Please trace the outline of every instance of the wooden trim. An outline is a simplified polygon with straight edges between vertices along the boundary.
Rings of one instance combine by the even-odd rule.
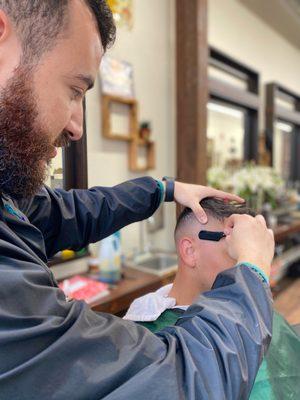
[[[270,153],[270,162],[272,166],[273,164],[273,135],[274,131],[275,115],[274,111],[275,99],[275,86],[272,84],[267,84],[266,87],[265,113],[266,129],[266,133],[265,137],[266,141],[266,148]]]
[[[271,84],[273,84],[277,91],[278,92],[282,94],[280,95],[285,95],[290,98],[292,98],[299,102],[300,101],[300,97],[299,93],[297,93],[290,89],[284,86],[279,83],[274,82]]]
[[[206,149],[207,111],[208,89],[208,81],[207,77],[208,61],[207,26],[207,0],[176,0],[176,58],[177,106],[177,179],[182,181],[202,184],[206,183],[207,156]]]
[[[155,142],[148,140],[144,140],[139,138],[129,142],[128,155],[129,169],[134,172],[145,172],[152,169],[155,169]],[[140,166],[138,162],[138,153],[139,147],[144,147],[146,151],[146,166]]]
[[[258,133],[258,110],[248,110],[245,114],[244,129],[245,129],[244,152],[244,159],[250,161],[258,161],[259,154],[258,153],[259,134]]]
[[[103,312],[107,312],[113,314],[118,314],[122,313],[123,315],[133,301],[137,298],[150,292],[154,291],[163,286],[173,281],[175,276],[174,272],[167,274],[164,276],[159,276],[134,269],[127,266],[123,272],[123,278],[115,287],[110,290],[110,294],[91,304],[90,306],[94,311]]]
[[[276,104],[275,103],[274,110],[274,114],[277,118],[296,125],[300,125],[300,112],[286,109],[283,107]]]
[[[247,82],[248,78],[248,76],[247,74],[236,69],[216,59],[212,58],[210,58],[209,61],[209,66],[212,66],[226,73],[226,74],[231,75],[243,81]]]
[[[293,133],[292,146],[291,173],[291,177],[292,181],[300,181],[300,170],[299,165],[300,145],[300,125],[296,126]]]
[[[210,45],[210,53],[209,64],[215,66],[231,75],[244,80],[247,82],[248,88],[249,91],[255,94],[259,94],[259,76],[258,72],[254,70],[247,65],[232,57],[228,55],[216,48]]]
[[[298,220],[296,220],[290,224],[283,225],[275,227],[274,230],[274,236],[276,243],[278,243],[282,242],[288,238],[286,237],[288,237],[295,233],[299,233],[300,231],[300,221]]]
[[[138,121],[137,116],[138,110],[137,101],[132,98],[128,98],[112,95],[104,94],[106,95],[102,95],[102,99],[101,103],[102,107],[102,132],[104,137],[108,139],[126,141],[132,140],[138,136]],[[129,115],[129,131],[127,136],[120,134],[116,132],[112,132],[111,125],[111,110],[110,108],[112,103],[116,103],[129,106],[130,110]]]
[[[259,98],[257,95],[242,89],[240,89],[231,84],[227,83],[215,78],[209,78],[209,89],[210,95],[215,97],[228,103],[239,106],[254,110],[259,110]]]
[[[71,142],[71,145],[63,150],[63,167],[64,175],[63,173],[64,187],[65,190],[73,189],[84,189],[88,188],[88,178],[87,155],[87,148],[86,125],[86,104],[84,99],[83,106],[83,135],[80,141]]]
[[[291,178],[295,180],[299,179],[299,165],[298,154],[300,143],[299,139],[300,125],[300,95],[277,83],[273,82],[266,85],[266,101],[265,105],[266,127],[266,146],[271,155],[271,165],[273,165],[273,154],[274,150],[273,147],[274,126],[276,119],[282,120],[295,126],[293,134],[292,147],[292,163],[291,170],[292,174]],[[295,110],[290,110],[276,104],[275,100],[276,96],[284,99],[289,98],[294,100]]]
[[[125,97],[115,95],[107,94],[103,94],[102,97],[103,98],[109,101],[115,102],[118,103],[130,105],[134,105],[136,104],[136,100],[135,98]]]

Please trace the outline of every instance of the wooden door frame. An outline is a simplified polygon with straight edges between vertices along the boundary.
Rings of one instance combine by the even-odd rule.
[[[72,142],[70,146],[64,149],[63,150],[63,172],[64,170],[63,179],[64,190],[77,189],[88,189],[88,178],[87,155],[87,147],[86,124],[86,103],[84,99],[83,106],[83,112],[84,116],[83,125],[83,134],[82,138],[78,141]]]
[[[177,119],[177,173],[176,178],[180,181],[202,184],[206,184],[206,171],[207,167],[206,146],[207,112],[208,90],[208,79],[207,75],[208,57],[207,28],[207,0],[176,0],[176,73],[177,93],[176,97]]]
[[[177,173],[176,178],[181,181],[202,184],[206,184],[207,157],[206,145],[207,135],[207,103],[209,98],[224,101],[233,105],[241,106],[246,109],[245,129],[247,133],[245,145],[245,159],[258,161],[258,126],[259,102],[259,74],[248,66],[218,50],[208,45],[207,16],[208,0],[176,0],[176,82],[177,92],[176,99],[177,121]],[[223,82],[208,77],[208,66],[212,61],[225,68],[227,73],[239,73],[247,78],[247,90],[243,91]]]

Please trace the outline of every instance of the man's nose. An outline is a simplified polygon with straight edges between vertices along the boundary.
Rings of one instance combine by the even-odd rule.
[[[76,109],[72,114],[70,119],[66,127],[65,128],[66,131],[68,131],[70,140],[75,141],[80,140],[83,134],[83,108],[82,104],[81,104],[76,107]]]

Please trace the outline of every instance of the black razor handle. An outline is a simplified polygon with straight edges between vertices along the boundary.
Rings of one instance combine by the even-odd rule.
[[[199,233],[199,239],[213,241],[219,241],[226,236],[224,233],[225,232],[215,232],[211,231],[201,230]]]

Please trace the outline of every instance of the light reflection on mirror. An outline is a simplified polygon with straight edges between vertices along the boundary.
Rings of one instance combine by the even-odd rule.
[[[244,138],[245,134],[244,127],[244,121],[245,117],[244,110],[221,103],[210,101],[207,106],[208,110],[207,142],[208,168],[213,167],[238,167],[244,162]]]
[[[292,139],[293,125],[280,121],[276,121],[275,124],[274,134],[273,155],[273,165],[275,169],[281,176],[284,180],[288,181],[291,177]]]
[[[51,164],[49,168],[48,176],[46,181],[45,184],[53,189],[59,188],[63,188],[63,152],[62,148],[57,148],[57,153],[56,157],[52,159]]]

